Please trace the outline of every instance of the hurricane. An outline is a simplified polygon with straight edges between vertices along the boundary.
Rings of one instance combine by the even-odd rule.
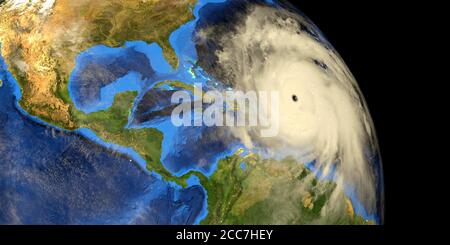
[[[269,157],[280,157],[293,156],[306,163],[314,161],[315,168],[320,169],[325,177],[333,175],[338,187],[334,192],[342,192],[347,188],[355,188],[357,196],[369,212],[375,210],[376,186],[370,157],[376,154],[376,148],[373,143],[372,123],[366,106],[354,78],[340,56],[319,33],[315,36],[305,31],[299,31],[304,26],[312,25],[306,18],[302,18],[287,11],[261,6],[253,6],[247,15],[241,17],[241,21],[234,32],[224,35],[220,40],[223,49],[216,52],[220,66],[232,79],[233,89],[245,91],[275,91],[279,93],[280,103],[276,114],[270,106],[263,110],[279,117],[279,133],[274,137],[260,137],[258,133],[261,127],[234,128],[235,134],[249,149],[260,151],[269,149]]]

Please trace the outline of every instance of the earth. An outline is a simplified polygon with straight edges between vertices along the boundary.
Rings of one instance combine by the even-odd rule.
[[[384,207],[382,166],[375,132],[367,106],[356,81],[340,56],[312,21],[286,1],[252,0],[79,0],[7,0],[0,3],[0,224],[382,224]],[[258,135],[261,126],[224,127],[219,125],[174,125],[171,114],[177,104],[172,98],[178,91],[193,95],[201,88],[200,99],[208,92],[224,93],[228,91],[276,91],[279,96],[278,131],[272,138]]]

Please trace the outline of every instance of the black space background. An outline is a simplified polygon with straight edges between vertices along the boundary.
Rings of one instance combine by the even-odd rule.
[[[401,2],[391,3],[394,1],[290,1],[295,6],[313,21],[339,53],[355,77],[365,98],[374,123],[378,138],[384,171],[385,189],[385,222],[387,226],[397,223],[405,223],[403,219],[410,215],[404,207],[403,202],[395,199],[401,196],[395,193],[405,194],[405,186],[396,185],[397,177],[400,173],[401,148],[404,144],[400,129],[403,124],[400,120],[405,112],[401,95],[405,90],[406,85],[404,79],[399,79],[397,74],[401,71],[400,64],[404,58],[401,51],[404,46],[402,31],[407,27],[404,23],[405,19],[402,13],[407,10],[407,5]]]
[[[437,95],[432,79],[424,80],[422,70],[427,70],[427,63],[440,63],[434,58],[422,58],[428,50],[424,50],[425,42],[419,37],[424,33],[429,33],[432,40],[439,39],[437,28],[425,21],[435,17],[446,19],[446,13],[442,16],[436,3],[428,5],[422,1],[388,1],[384,0],[372,1],[322,1],[293,0],[289,1],[313,21],[339,53],[356,79],[365,98],[376,129],[384,169],[385,203],[384,227],[380,235],[362,235],[367,242],[375,242],[377,236],[390,241],[392,237],[399,241],[414,240],[425,237],[429,230],[439,232],[439,223],[430,219],[442,220],[445,214],[437,213],[434,208],[424,208],[420,200],[420,193],[427,193],[430,197],[435,190],[438,195],[448,190],[438,190],[436,176],[430,176],[422,166],[431,166],[432,151],[437,151],[432,144],[424,143],[426,137],[433,134],[427,127],[427,121],[433,120],[433,106],[426,106],[427,100],[434,100]],[[421,81],[425,81],[430,87],[418,85]],[[427,148],[433,148],[430,153]],[[426,61],[421,64],[419,60]],[[439,134],[433,136],[439,138]]]
[[[325,241],[331,242],[338,241],[349,241],[369,243],[390,240],[391,237],[402,240],[413,238],[416,234],[408,231],[414,224],[411,217],[414,210],[406,201],[406,195],[411,192],[408,184],[397,180],[403,171],[402,165],[406,161],[403,157],[405,140],[404,123],[406,119],[405,100],[402,96],[408,86],[407,82],[398,75],[404,55],[405,42],[406,38],[403,34],[408,27],[409,20],[405,13],[409,11],[411,3],[406,1],[341,1],[305,0],[297,1],[289,1],[314,22],[324,34],[342,57],[357,80],[368,105],[377,132],[383,164],[385,183],[385,226],[370,228],[346,227],[278,227],[280,236],[276,240],[296,240],[296,244]],[[166,241],[173,241],[175,232],[183,229],[180,227],[130,227],[30,227],[24,228],[12,227],[0,229],[3,238],[8,234],[16,238],[34,239],[39,238],[52,238],[64,241],[84,238],[91,241],[98,239],[113,239],[117,241],[130,241],[134,239],[142,239],[148,243]],[[196,230],[214,229],[221,229],[216,227],[196,228]]]
[[[434,123],[434,112],[440,105],[428,103],[439,97],[436,85],[442,78],[431,78],[424,74],[433,74],[427,70],[434,64],[439,63],[439,59],[427,54],[435,44],[429,45],[425,39],[439,40],[439,23],[446,19],[447,14],[442,14],[439,9],[447,9],[434,2],[427,3],[423,1],[319,1],[290,1],[311,19],[321,30],[342,57],[355,77],[367,102],[377,133],[384,171],[385,193],[385,223],[383,234],[384,238],[395,238],[401,241],[423,237],[432,238],[425,235],[430,231],[437,232],[441,229],[438,220],[442,222],[445,212],[440,213],[433,207],[425,208],[420,200],[421,192],[433,197],[449,191],[439,187],[439,177],[429,174],[423,166],[432,167],[436,148],[430,141],[440,142],[432,138],[441,138],[440,133],[435,134],[432,130],[439,130],[439,126]],[[438,159],[437,162],[447,162],[447,159]],[[427,32],[431,35],[422,35]]]

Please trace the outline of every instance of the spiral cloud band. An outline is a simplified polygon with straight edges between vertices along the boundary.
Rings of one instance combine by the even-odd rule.
[[[341,58],[326,41],[301,29],[302,25],[312,25],[305,19],[285,13],[280,15],[278,10],[256,5],[242,20],[236,31],[221,38],[222,49],[216,52],[219,65],[233,77],[233,88],[240,91],[277,91],[279,95],[279,134],[273,138],[259,137],[256,127],[234,128],[235,134],[248,148],[256,150],[260,147],[273,149],[271,155],[280,157],[289,155],[298,157],[303,162],[315,161],[315,166],[326,175],[333,170],[338,192],[343,190],[345,185],[355,188],[358,198],[365,206],[369,212],[375,208],[375,180],[369,159],[371,152],[376,148],[371,130],[371,120],[355,80]],[[270,108],[266,108],[270,114]]]

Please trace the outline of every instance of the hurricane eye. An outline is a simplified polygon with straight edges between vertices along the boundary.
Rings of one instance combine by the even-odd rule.
[[[295,103],[296,102],[298,101],[298,97],[296,95],[292,95],[292,99]]]

